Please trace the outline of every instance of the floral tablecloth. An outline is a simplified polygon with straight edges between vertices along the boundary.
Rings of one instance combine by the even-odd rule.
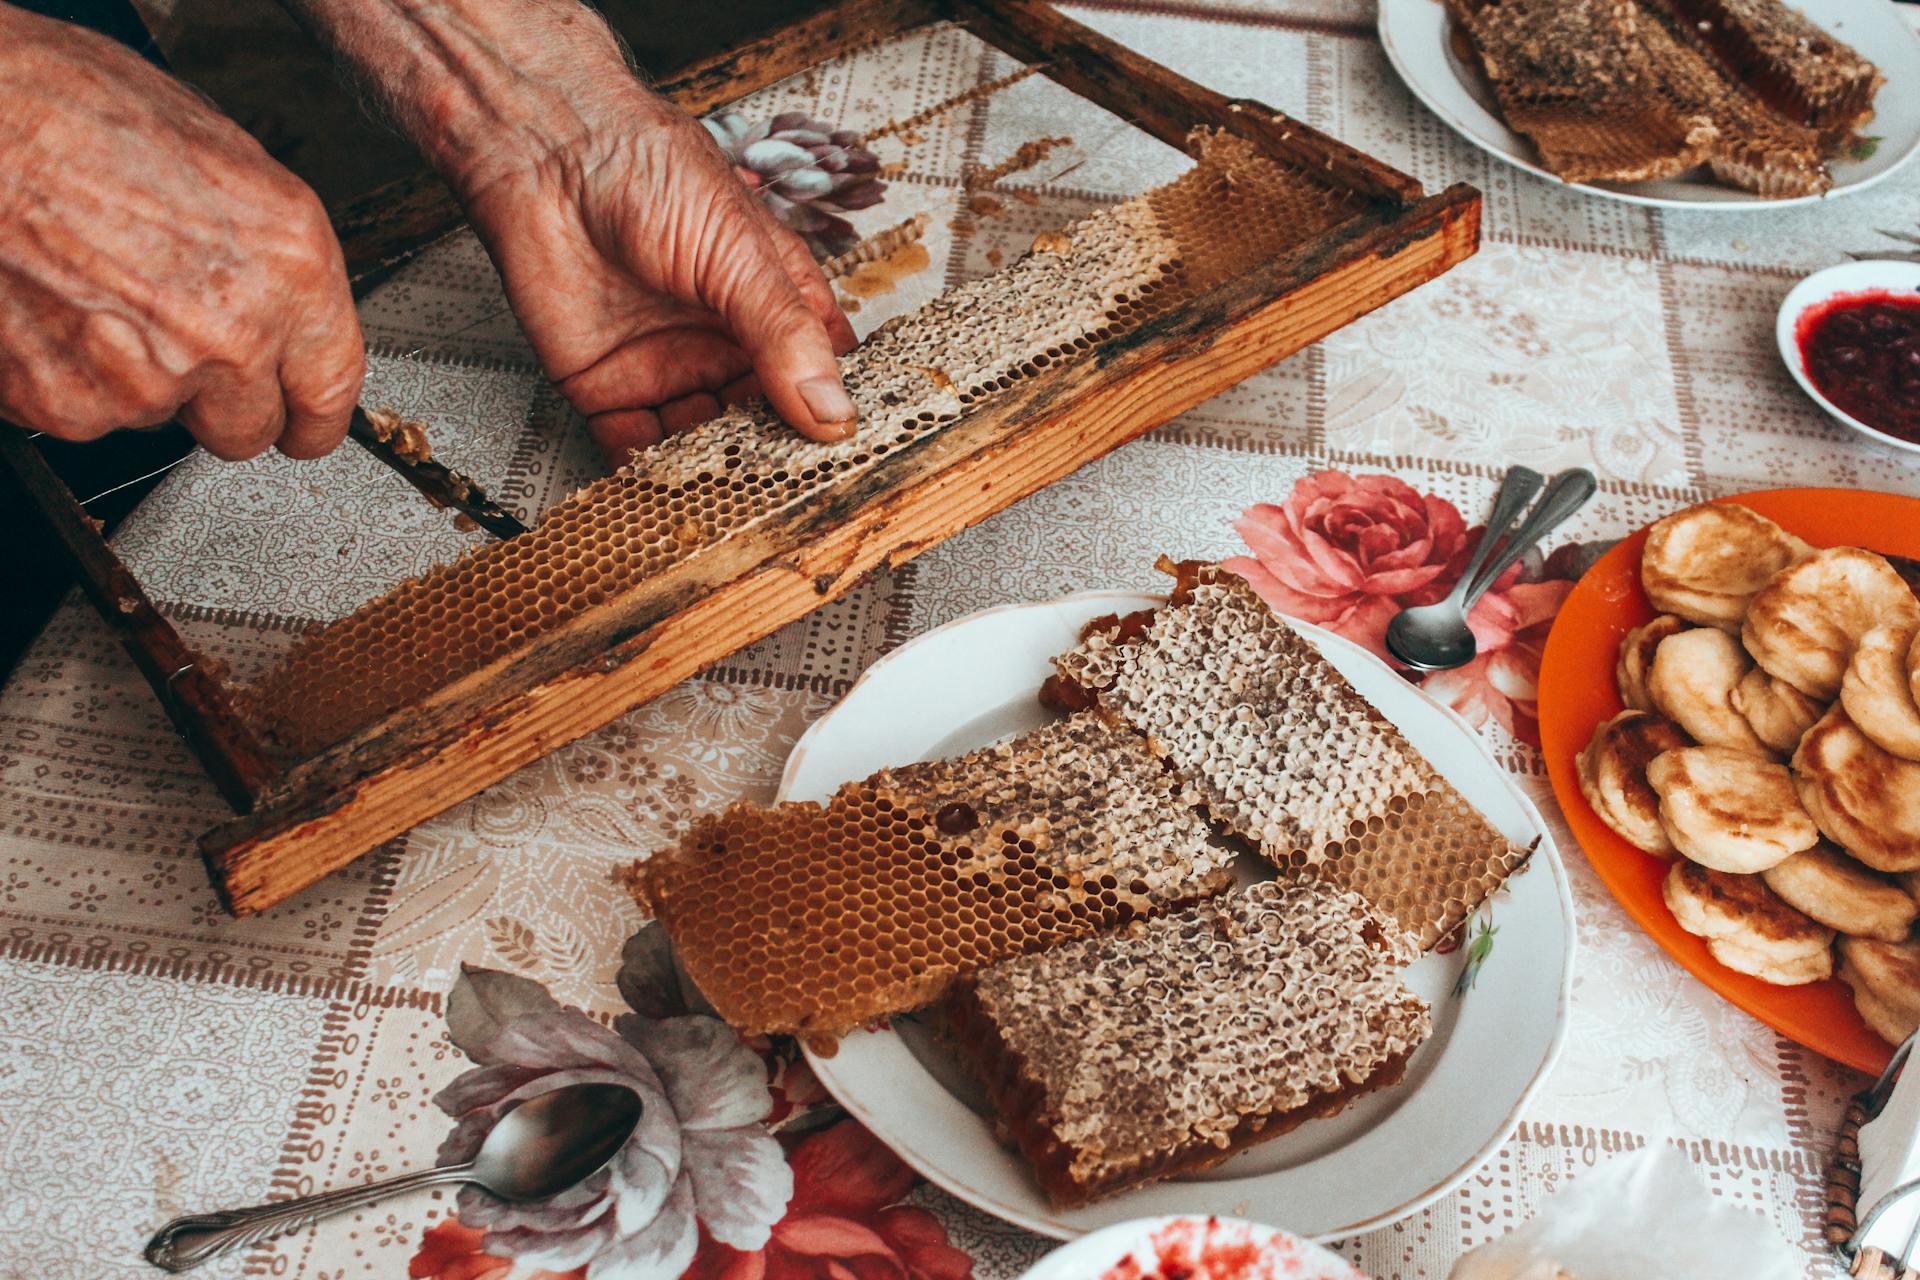
[[[710,1020],[681,1013],[650,931],[608,873],[734,797],[768,797],[792,740],[876,657],[926,628],[985,606],[1093,587],[1151,587],[1154,556],[1257,553],[1298,607],[1363,635],[1388,599],[1445,579],[1506,465],[1593,467],[1602,487],[1566,540],[1604,541],[1701,496],[1788,483],[1920,491],[1920,472],[1836,429],[1793,387],[1772,348],[1772,313],[1794,278],[1852,253],[1898,252],[1920,209],[1920,164],[1860,197],[1777,213],[1661,213],[1581,196],[1489,161],[1420,109],[1387,67],[1364,0],[1221,0],[1077,7],[1083,20],[1220,90],[1268,100],[1436,185],[1465,178],[1486,193],[1484,250],[1464,266],[451,810],[262,918],[222,916],[192,843],[224,810],[114,642],[84,605],[65,606],[0,697],[0,1275],[139,1276],[139,1245],[168,1216],[389,1175],[469,1150],[501,1101],[561,1071],[614,1073],[664,1101],[613,1177],[566,1204],[517,1213],[440,1193],[396,1200],[214,1264],[208,1274],[475,1278],[579,1270],[598,1277],[1012,1277],[1048,1246],[925,1185],[853,1123],[836,1117],[789,1044],[741,1043]],[[1463,1249],[1502,1233],[1611,1152],[1672,1143],[1715,1193],[1760,1212],[1819,1276],[1819,1178],[1843,1099],[1861,1081],[1741,1015],[1677,969],[1624,917],[1559,826],[1532,735],[1532,664],[1578,547],[1504,585],[1487,621],[1491,658],[1435,687],[1483,726],[1559,832],[1575,886],[1580,952],[1568,1052],[1508,1143],[1458,1190],[1405,1220],[1338,1246],[1377,1277],[1442,1277]],[[184,633],[244,677],[301,630],[458,551],[472,540],[353,449],[316,463],[189,461],[126,525],[119,544]],[[863,235],[926,211],[925,266],[910,254],[840,282],[862,330],[1024,249],[1039,229],[1176,173],[1180,157],[1034,77],[880,137],[886,197],[852,217]],[[428,418],[438,454],[531,516],[600,466],[577,423],[535,374],[482,253],[464,237],[422,259],[362,307],[376,353],[367,400]],[[750,121],[792,109],[870,133],[1009,73],[1013,65],[959,32],[942,30],[823,66],[742,106]],[[963,178],[1041,136],[1073,139],[978,200]],[[1349,548],[1308,571],[1296,552],[1317,538]],[[1353,511],[1376,532],[1353,542]]]

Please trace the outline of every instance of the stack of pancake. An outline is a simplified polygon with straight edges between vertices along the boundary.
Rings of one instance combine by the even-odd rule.
[[[1912,938],[1920,896],[1920,597],[1886,557],[1855,547],[1815,548],[1746,507],[1706,503],[1677,513],[1652,526],[1643,551],[1641,583],[1660,615],[1623,638],[1615,677],[1626,709],[1599,727],[1577,763],[1582,790],[1597,814],[1635,847],[1674,862],[1664,885],[1665,898],[1681,927],[1705,939],[1717,961],[1779,986],[1842,977],[1870,1028],[1896,1044],[1920,1024],[1920,942]]]

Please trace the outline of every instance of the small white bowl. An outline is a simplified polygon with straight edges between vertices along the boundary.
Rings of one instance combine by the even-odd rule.
[[[1796,335],[1797,323],[1807,310],[1839,295],[1878,290],[1920,293],[1920,263],[1867,259],[1824,269],[1800,281],[1783,299],[1776,322],[1776,335],[1780,353],[1793,377],[1811,398],[1831,416],[1872,441],[1899,450],[1920,453],[1920,443],[1896,437],[1860,421],[1828,400],[1809,379]]]
[[[1343,1259],[1325,1249],[1275,1228],[1232,1218],[1173,1216],[1131,1220],[1094,1231],[1044,1256],[1018,1280],[1103,1280],[1130,1259],[1134,1265],[1118,1274],[1150,1280],[1163,1274],[1159,1268],[1168,1251],[1186,1252],[1196,1245],[1225,1244],[1229,1250],[1251,1243],[1259,1250],[1249,1267],[1203,1266],[1188,1273],[1196,1280],[1367,1280],[1364,1274]]]

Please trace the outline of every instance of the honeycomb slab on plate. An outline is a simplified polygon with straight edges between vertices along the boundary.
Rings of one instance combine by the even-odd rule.
[[[697,586],[700,563],[725,580],[774,551],[777,523],[843,522],[855,508],[886,496],[869,481],[883,461],[936,444],[943,430],[1049,369],[1081,360],[1094,348],[1354,215],[1361,205],[1319,177],[1286,167],[1229,133],[1200,133],[1195,167],[1172,183],[1087,216],[992,275],[958,285],[877,330],[840,363],[862,425],[853,440],[830,444],[805,440],[761,406],[736,409],[643,452],[634,462],[558,503],[527,533],[477,548],[298,640],[280,665],[247,690],[243,705],[264,739],[295,760],[369,732],[429,700],[491,678],[522,680],[540,668],[542,645],[564,645],[577,661],[672,610],[674,584]]]
[[[944,1006],[955,1045],[1056,1208],[1074,1207],[1147,1182],[1200,1171],[1400,1079],[1410,1056],[1432,1031],[1430,1010],[1401,980],[1400,969],[1416,956],[1399,931],[1356,894],[1322,884],[1267,881],[1129,929],[997,964],[960,984]]]
[[[1674,177],[1703,164],[1723,183],[1771,198],[1817,195],[1834,185],[1827,161],[1847,156],[1885,78],[1867,59],[1777,0],[1445,0],[1510,127],[1532,139],[1546,167],[1569,182],[1631,182]]]
[[[819,1045],[886,1015],[917,1009],[936,1000],[957,977],[986,965],[1210,896],[1229,885],[1232,852],[1211,842],[1209,829],[1137,736],[1083,713],[958,758],[889,769],[843,787],[826,803],[739,804],[699,820],[678,846],[655,854],[628,873],[633,894],[662,921],[688,975],[726,1021],[748,1034],[799,1033]]]
[[[1213,566],[1188,567],[1169,605],[1122,629],[1096,629],[1055,664],[1061,676],[1113,718],[1140,733],[1183,781],[1183,791],[1228,831],[1249,843],[1286,876],[1313,876],[1355,891],[1406,928],[1424,951],[1458,926],[1529,854],[1509,841],[1319,654],[1240,579]]]

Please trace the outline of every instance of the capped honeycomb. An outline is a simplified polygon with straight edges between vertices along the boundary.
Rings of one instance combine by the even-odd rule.
[[[1358,1096],[1399,1081],[1409,1057],[1432,1031],[1429,1007],[1402,984],[1400,968],[1416,954],[1401,934],[1356,894],[1322,884],[1269,881],[1124,930],[993,965],[959,984],[943,1008],[960,1058],[985,1087],[996,1111],[1056,1208],[1074,1207],[1151,1181],[1206,1169],[1250,1145],[1342,1108]]]
[[[555,506],[527,533],[477,548],[298,640],[281,664],[252,687],[243,703],[265,739],[293,758],[304,757],[363,732],[457,682],[488,674],[530,671],[528,652],[552,636],[614,639],[646,624],[657,605],[643,588],[664,571],[753,534],[799,508],[831,510],[882,460],[914,448],[1021,382],[1055,366],[1076,361],[1155,314],[1300,244],[1356,212],[1359,205],[1318,178],[1264,158],[1235,136],[1195,135],[1196,167],[1168,186],[1088,216],[996,274],[949,289],[916,312],[885,324],[841,362],[862,423],[855,439],[830,445],[804,440],[759,407],[737,409],[669,440]]]
[[[1145,736],[1182,781],[1184,792],[1229,832],[1249,842],[1286,876],[1313,876],[1358,893],[1409,931],[1424,951],[1458,926],[1531,852],[1514,846],[1323,658],[1240,579],[1213,566],[1191,569],[1168,606],[1120,632],[1096,630],[1054,664],[1065,681],[1096,698],[1101,709]]]
[[[1832,141],[1849,141],[1854,130],[1873,116],[1873,97],[1886,80],[1883,73],[1855,50],[1838,41],[1798,9],[1779,0],[1646,0],[1708,57],[1723,75],[1746,86],[1767,108],[1796,123],[1815,128]]]
[[[1229,886],[1231,851],[1210,843],[1207,825],[1176,795],[1176,784],[1138,738],[1088,712],[953,760],[886,770],[841,788],[827,803],[741,804],[700,819],[677,847],[654,854],[627,873],[631,891],[664,925],[689,976],[727,1022],[747,1033],[798,1033],[824,1039],[930,1003],[958,976],[981,966],[1208,896]]]
[[[1644,87],[1653,77],[1650,55],[1636,35],[1642,17],[1631,0],[1448,0],[1449,10],[1466,33],[1508,125],[1531,138],[1547,168],[1568,181],[1636,181],[1669,178],[1703,163],[1720,134],[1711,118]]]
[[[1790,11],[1769,0],[1474,0],[1446,0],[1485,72],[1508,125],[1532,138],[1546,166],[1567,181],[1636,181],[1673,177],[1704,163],[1723,182],[1772,198],[1820,193],[1833,184],[1825,162],[1851,142],[1851,124],[1868,116],[1878,73],[1849,49],[1830,40],[1820,55],[1801,45],[1795,66],[1783,65],[1770,37],[1784,37]],[[1755,28],[1772,53],[1727,59],[1732,47],[1722,29],[1734,9],[1749,16],[1762,7],[1770,12]],[[1802,76],[1800,98],[1781,77]],[[1781,111],[1791,98],[1804,109]]]

